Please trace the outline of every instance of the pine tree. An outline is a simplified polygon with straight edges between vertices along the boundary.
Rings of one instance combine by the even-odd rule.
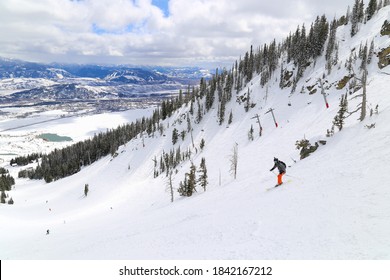
[[[200,149],[203,150],[205,145],[205,141],[204,138],[202,138],[200,144]]]
[[[335,51],[336,47],[336,40],[337,24],[335,19],[334,19],[331,24],[330,33],[328,43],[326,50],[325,56],[327,63],[326,65],[328,70],[328,73],[330,73],[333,63],[334,65],[333,56],[333,52]]]
[[[382,0],[379,0],[377,7],[377,11],[378,11],[383,7],[383,3]]]
[[[181,181],[179,186],[178,191],[182,197],[183,196],[190,197],[196,190],[196,168],[194,164],[192,163],[191,162],[190,172],[185,174],[184,184],[183,181],[182,183]]]
[[[367,21],[370,20],[377,10],[377,1],[375,0],[370,0],[366,10],[367,20]]]
[[[166,167],[165,166],[164,157],[165,156],[161,155],[160,160],[160,173],[166,172],[165,171]]]
[[[237,77],[236,86],[236,92],[239,92],[242,88],[242,77],[240,72],[239,72]]]
[[[298,36],[297,47],[297,51],[296,49],[297,55],[297,60],[296,58],[298,68],[297,73],[297,77],[300,78],[303,76],[303,73],[306,67],[307,62],[309,58],[307,51],[306,33],[305,25],[303,25],[299,35],[299,31],[297,35]]]
[[[333,124],[335,126],[341,131],[342,130],[344,125],[344,121],[346,117],[345,115],[348,111],[348,105],[347,94],[343,95],[342,95],[339,106],[339,110],[337,114],[334,119]]]
[[[337,42],[335,46],[335,51],[333,60],[333,64],[336,65],[338,64],[339,60],[339,45]]]
[[[188,193],[188,186],[187,177],[186,175],[183,183],[182,181],[179,183],[179,187],[177,191],[178,191],[181,196],[188,196],[186,197],[193,195]]]
[[[186,132],[185,130],[182,130],[180,134],[180,136],[183,142],[185,140]]]
[[[326,137],[332,137],[334,134],[334,125],[332,125],[331,130],[327,129],[327,132]]]
[[[358,21],[361,23],[363,23],[364,19],[364,4],[363,0],[362,0],[359,2],[358,13]]]
[[[172,142],[174,146],[176,143],[177,143],[179,135],[178,136],[178,131],[175,127],[172,132]]]
[[[359,15],[359,0],[355,0],[355,2],[352,10],[351,19],[350,17],[351,23],[351,30],[350,33],[352,38],[358,31]]]
[[[348,72],[350,75],[353,71],[353,60],[354,62],[353,55],[353,54],[352,51],[349,57],[346,62],[346,67],[348,71]]]
[[[168,114],[167,111],[167,104],[165,100],[161,103],[161,111],[160,115],[162,116],[162,120],[165,120],[166,119]]]
[[[6,200],[6,195],[4,191],[1,191],[1,195],[0,202],[1,203],[5,204],[6,202],[5,198]]]
[[[251,141],[255,140],[254,139],[254,132],[253,125],[251,125],[251,127],[248,133],[248,139]]]
[[[246,95],[246,100],[245,111],[248,112],[251,106],[250,91],[248,87],[247,97]]]
[[[198,181],[201,187],[206,191],[206,187],[208,183],[207,178],[208,180],[206,164],[205,158],[202,158],[201,161],[199,171],[198,171],[200,174]]]
[[[350,6],[348,6],[345,18],[346,20],[345,25],[349,24],[349,22],[351,18]]]
[[[310,144],[309,140],[308,140],[304,138],[305,139],[297,140],[295,144],[297,150],[302,149],[307,149],[310,145]]]
[[[180,145],[176,150],[175,162],[174,167],[176,167],[181,161],[181,150]]]
[[[374,53],[374,40],[372,40],[370,46],[369,52],[367,58],[367,64],[370,64],[372,60]]]
[[[200,81],[200,85],[199,90],[200,90],[199,95],[200,93],[200,98],[203,98],[206,94],[207,89],[207,85],[205,79],[202,77]]]
[[[154,164],[154,178],[157,178],[159,175],[157,168],[158,161],[157,160],[156,155],[153,160]]]
[[[169,169],[171,169],[175,167],[175,155],[174,157],[175,152],[174,149],[172,149],[169,154],[169,164],[168,162]],[[167,176],[169,175],[167,172]]]
[[[249,82],[252,78],[253,73],[254,69],[254,58],[253,51],[253,47],[251,44],[249,58],[248,62],[247,71],[247,79]]]
[[[312,55],[313,53],[313,58],[315,58],[321,55],[324,49],[326,40],[327,40],[329,29],[329,25],[328,23],[325,15],[320,16],[322,17],[317,17],[314,24],[313,28],[312,41],[310,42],[310,46],[313,50]]]
[[[89,185],[87,184],[85,184],[84,193],[85,197],[87,197],[89,190]]]
[[[361,69],[363,70],[367,68],[368,59],[367,52],[367,43],[366,43],[364,48],[362,49],[362,53],[361,58],[362,60],[360,68]]]
[[[187,132],[188,134],[191,130],[192,132],[192,126],[190,116],[188,112],[187,114],[187,118],[186,116],[187,122]]]
[[[233,119],[233,116],[232,109],[229,115],[228,124],[230,125],[232,123]]]
[[[279,83],[279,88],[282,89],[284,88],[284,75],[283,62],[281,65],[280,77],[279,80],[280,78]]]
[[[315,47],[314,47],[316,42],[314,41],[316,40],[314,32],[314,24],[312,23],[310,28],[307,40],[307,44],[309,59],[315,57]]]
[[[193,99],[191,99],[190,104],[189,114],[190,113],[192,116],[194,113],[194,103]]]
[[[218,111],[219,119],[219,125],[222,125],[223,121],[224,123],[225,118],[226,102],[225,94],[222,94],[220,103],[219,108],[219,113]]]
[[[200,103],[199,98],[197,103],[198,107],[196,119],[196,122],[199,123],[201,122],[203,115],[203,109]]]
[[[192,194],[195,190],[196,192],[196,167],[192,162],[191,164],[190,171],[188,175],[188,187],[191,193]]]

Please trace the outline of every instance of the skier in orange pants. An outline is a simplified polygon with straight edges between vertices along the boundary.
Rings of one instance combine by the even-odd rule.
[[[276,187],[281,185],[282,183],[283,185],[282,178],[283,176],[286,172],[286,165],[285,163],[281,161],[276,158],[274,158],[274,165],[272,169],[270,170],[271,172],[276,168],[278,168],[279,173],[277,177],[278,179],[278,185],[277,183]]]

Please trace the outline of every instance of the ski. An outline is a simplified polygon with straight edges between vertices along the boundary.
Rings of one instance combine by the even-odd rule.
[[[279,185],[275,185],[275,186],[268,188],[265,190],[269,191],[273,189],[277,189],[275,188],[279,187]]]
[[[281,184],[282,185],[277,184],[274,186],[266,189],[266,191],[271,191],[269,190],[275,189],[282,186],[283,185],[287,183],[293,181],[291,180],[287,180],[287,181]]]

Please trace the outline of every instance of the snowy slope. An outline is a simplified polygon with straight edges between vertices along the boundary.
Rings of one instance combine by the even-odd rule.
[[[172,147],[171,137],[173,129],[184,130],[187,122],[182,119],[188,108],[183,107],[164,123],[167,128],[164,136],[147,137],[135,139],[119,149],[117,158],[107,157],[84,169],[76,175],[48,184],[38,181],[18,180],[16,188],[10,192],[15,202],[12,206],[0,205],[0,215],[3,227],[0,233],[0,259],[390,259],[390,195],[388,166],[390,166],[390,98],[388,91],[390,80],[390,66],[379,71],[376,57],[369,67],[368,102],[371,109],[379,104],[379,113],[359,123],[357,113],[347,119],[345,128],[330,138],[324,136],[338,110],[339,98],[346,90],[337,90],[334,86],[327,90],[330,108],[326,109],[323,98],[320,94],[296,93],[290,95],[290,89],[280,90],[276,81],[269,84],[267,100],[265,96],[266,89],[259,86],[260,77],[256,77],[248,84],[255,106],[247,114],[242,106],[233,100],[227,105],[226,112],[233,111],[233,124],[219,126],[216,119],[217,107],[210,111],[198,125],[194,126],[194,143],[198,148],[202,137],[206,144],[204,150],[193,155],[192,160],[197,167],[202,157],[206,158],[209,180],[206,193],[199,186],[195,195],[188,198],[182,197],[176,192],[173,204],[167,189],[167,178],[163,175],[153,179],[153,157],[159,158],[163,150],[169,152]],[[351,48],[359,46],[361,41],[374,39],[377,50],[390,45],[390,37],[380,37],[378,33],[384,20],[390,18],[390,7],[386,7],[360,30],[354,38],[350,39],[348,26],[338,29],[340,60],[344,62],[349,56]],[[304,160],[299,160],[299,151],[295,149],[295,141],[305,138],[312,142],[325,139],[328,143]],[[270,171],[275,156],[289,164],[283,187],[269,190],[276,182],[276,176]],[[325,73],[324,60],[319,59],[315,65],[307,69],[297,88],[313,83]],[[257,130],[254,114],[260,114],[264,135],[249,142],[247,135],[251,125]],[[235,181],[230,174],[230,158],[234,143],[238,144],[238,175]],[[190,167],[190,162],[184,162],[174,177],[174,185],[176,189]],[[332,84],[348,74],[344,67],[336,68],[326,79]],[[192,145],[191,137],[187,136],[183,142],[181,138],[175,146],[184,150]],[[264,114],[270,108],[274,108],[279,127],[275,127],[270,114]],[[360,101],[349,96],[349,107],[352,111]],[[86,182],[90,190],[86,199],[83,193]],[[365,128],[375,122],[375,129]],[[240,94],[245,94],[249,88],[244,88]]]

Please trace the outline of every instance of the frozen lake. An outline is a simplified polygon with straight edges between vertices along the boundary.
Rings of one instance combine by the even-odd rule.
[[[44,140],[51,142],[61,142],[72,141],[72,138],[67,136],[61,136],[57,134],[49,133],[43,133],[45,134],[40,134],[38,137]]]

